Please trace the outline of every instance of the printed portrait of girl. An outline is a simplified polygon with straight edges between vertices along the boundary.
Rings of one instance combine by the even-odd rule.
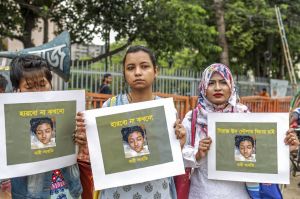
[[[55,138],[54,123],[51,118],[47,117],[42,117],[40,118],[33,118],[30,120],[31,142],[31,149],[39,149],[51,147],[55,147],[56,145]]]
[[[241,161],[252,162],[256,162],[255,155],[256,157],[256,141],[252,136],[246,135],[238,135],[236,136],[235,137],[235,161]]]
[[[125,127],[121,129],[122,138],[123,142],[124,151],[125,155],[125,158],[128,158],[135,157],[143,155],[150,154],[147,141],[146,134],[146,130],[144,129],[140,126],[132,126],[130,127]]]

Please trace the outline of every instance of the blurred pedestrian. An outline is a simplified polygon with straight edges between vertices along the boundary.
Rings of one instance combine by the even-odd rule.
[[[108,94],[112,94],[112,91],[110,86],[112,82],[112,75],[108,73],[107,73],[105,74],[104,75],[102,80],[102,84],[101,84],[99,89],[98,92],[99,93]]]
[[[266,88],[263,88],[261,92],[260,91],[259,96],[266,97],[270,97],[268,93]]]
[[[0,93],[5,93],[6,87],[8,83],[6,79],[3,75],[0,74]]]

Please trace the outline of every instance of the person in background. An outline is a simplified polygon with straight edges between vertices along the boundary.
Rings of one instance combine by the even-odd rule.
[[[266,97],[270,97],[268,93],[266,88],[263,88],[261,92],[260,91],[259,96]]]
[[[6,79],[3,75],[0,74],[0,93],[5,93],[6,87],[8,83]]]
[[[99,89],[98,92],[98,93],[107,94],[112,94],[112,91],[110,86],[112,82],[112,75],[108,73],[107,73],[105,74],[104,75],[102,80],[102,84],[101,84]]]

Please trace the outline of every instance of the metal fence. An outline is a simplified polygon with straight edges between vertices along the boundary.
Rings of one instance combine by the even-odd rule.
[[[109,67],[106,72],[104,64],[99,63],[93,63],[86,61],[73,61],[72,63],[70,80],[67,84],[57,83],[64,88],[61,89],[84,89],[90,92],[97,92],[101,84],[101,81],[105,73],[110,73],[113,77],[113,81],[111,86],[113,95],[122,92],[128,89],[123,77],[123,70],[121,65],[114,65]],[[201,72],[187,69],[179,69],[159,68],[159,74],[157,78],[153,87],[153,91],[164,93],[181,95],[188,96],[194,96],[198,94],[198,86],[201,76]],[[256,77],[254,81],[250,81],[248,77],[239,75],[234,75],[234,79],[236,83],[239,95],[242,96],[254,95],[258,92],[264,87],[268,89],[270,85],[269,83],[269,79],[266,78]],[[291,95],[290,89],[288,89],[287,95]]]

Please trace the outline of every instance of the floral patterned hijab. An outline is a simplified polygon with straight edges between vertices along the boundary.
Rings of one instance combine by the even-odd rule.
[[[216,63],[207,67],[204,71],[202,75],[202,78],[199,85],[199,89],[200,93],[198,99],[198,112],[197,123],[199,124],[206,125],[207,123],[207,114],[210,112],[248,112],[248,108],[244,105],[238,103],[237,98],[236,89],[232,75],[230,69],[226,66],[222,64],[218,63]],[[227,83],[231,91],[231,94],[228,101],[225,104],[219,105],[212,104],[206,97],[206,93],[208,86],[210,80],[212,76],[216,72],[220,74],[224,79]]]

